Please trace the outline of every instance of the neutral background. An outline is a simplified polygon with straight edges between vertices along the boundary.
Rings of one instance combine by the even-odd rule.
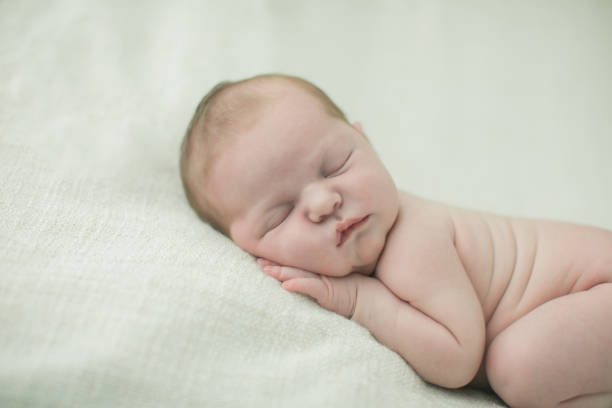
[[[302,76],[324,89],[352,120],[359,120],[399,186],[418,195],[456,205],[506,214],[563,219],[612,229],[612,1],[410,1],[322,0],[160,1],[0,0],[0,405],[69,407],[200,406],[331,406],[498,407],[495,400],[477,392],[449,392],[424,384],[400,358],[376,342],[360,326],[323,310],[307,299],[283,292],[273,280],[263,276],[251,258],[208,227],[200,223],[185,203],[178,175],[178,146],[198,100],[217,82],[273,71]]]
[[[151,167],[176,168],[178,144],[190,115],[203,94],[221,79],[238,79],[264,72],[283,72],[305,77],[323,88],[346,112],[350,119],[360,121],[401,188],[450,203],[504,213],[561,218],[612,228],[611,196],[612,192],[612,5],[611,1],[295,1],[263,0],[253,1],[81,2],[66,0],[41,3],[36,1],[0,2],[1,67],[1,140],[36,146],[54,165],[132,177],[151,171]],[[78,135],[71,150],[66,148],[67,133]]]

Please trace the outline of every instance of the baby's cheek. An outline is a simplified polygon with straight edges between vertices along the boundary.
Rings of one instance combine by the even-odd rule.
[[[278,253],[274,255],[279,259],[279,263],[296,267],[296,268],[305,269],[310,263],[310,261],[313,257],[309,246],[292,236],[286,237],[278,242]]]
[[[384,248],[385,243],[384,238],[380,236],[374,231],[368,235],[367,233],[360,237],[359,236],[358,245],[362,256],[368,260],[377,259]]]
[[[290,266],[319,274],[330,276],[343,276],[350,273],[350,266],[344,265],[338,256],[335,244],[332,240],[325,239],[316,231],[310,231],[304,228],[299,229],[287,228],[275,239],[272,252],[267,258],[273,260],[277,263]]]
[[[319,274],[323,274],[327,275],[326,271],[329,269],[329,261],[319,246],[318,248],[306,242],[301,244],[293,245],[288,242],[283,245],[280,256],[282,259],[279,263],[295,267],[301,269]]]

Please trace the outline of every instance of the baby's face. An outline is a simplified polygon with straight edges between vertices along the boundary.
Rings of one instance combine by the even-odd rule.
[[[282,264],[330,276],[344,276],[353,272],[372,273],[384,246],[386,238],[398,214],[399,196],[391,177],[364,136],[359,125],[352,126],[327,114],[313,97],[297,90],[290,90],[283,99],[265,110],[260,120],[253,128],[238,135],[220,155],[212,169],[208,186],[213,205],[222,211],[231,237],[237,245],[252,254]]]

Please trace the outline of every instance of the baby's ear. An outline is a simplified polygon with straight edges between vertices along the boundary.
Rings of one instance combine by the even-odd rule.
[[[353,123],[353,127],[358,130],[361,134],[364,134],[362,126],[360,122],[358,121],[357,121]]]

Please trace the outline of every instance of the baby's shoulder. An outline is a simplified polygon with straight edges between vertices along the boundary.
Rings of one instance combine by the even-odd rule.
[[[416,263],[426,262],[433,257],[439,257],[442,250],[452,248],[454,239],[454,224],[449,207],[443,204],[421,198],[406,192],[400,192],[400,210],[396,222],[388,236],[381,259],[377,267],[379,273],[385,274],[384,270],[403,270],[402,266],[414,265]]]
[[[429,237],[436,237],[443,239],[450,236],[455,242],[465,229],[480,229],[482,234],[487,235],[487,228],[481,228],[486,224],[508,222],[509,218],[491,213],[453,206],[420,197],[407,192],[400,191],[400,215],[398,219],[398,233],[398,238],[410,234],[425,234]]]
[[[397,222],[397,226],[401,231],[401,235],[408,234],[414,234],[418,235],[423,233],[432,234],[437,236],[452,235],[454,231],[453,212],[451,207],[442,203],[422,198],[407,192],[400,191],[400,210]]]
[[[397,293],[404,300],[423,300],[423,296],[444,287],[455,286],[460,287],[469,281],[455,246],[455,215],[452,207],[402,192],[400,199],[401,207],[397,221],[387,239],[387,243],[376,270],[377,277],[391,288],[401,288],[401,294]]]

